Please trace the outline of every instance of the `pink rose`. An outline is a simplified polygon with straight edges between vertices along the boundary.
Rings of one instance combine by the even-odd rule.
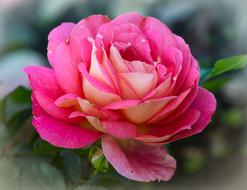
[[[48,58],[52,68],[39,67],[35,66],[26,68],[24,72],[28,74],[33,93],[32,97],[34,118],[33,123],[41,138],[58,147],[71,148],[83,148],[101,139],[103,152],[106,158],[121,175],[133,180],[141,181],[168,180],[172,177],[176,168],[176,161],[164,150],[163,145],[201,132],[210,121],[216,107],[216,100],[212,94],[198,85],[200,75],[198,62],[191,54],[189,47],[182,38],[172,33],[168,27],[155,18],[142,16],[136,13],[127,13],[110,20],[107,16],[95,15],[86,18],[77,23],[64,23],[52,30],[48,38]]]

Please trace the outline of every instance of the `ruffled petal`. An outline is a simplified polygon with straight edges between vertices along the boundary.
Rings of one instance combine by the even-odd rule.
[[[29,66],[31,67],[26,67],[24,70],[25,72],[28,76],[29,80],[32,90],[37,91],[42,94],[46,95],[48,97],[55,99],[62,95],[63,93],[63,92],[56,79],[55,74],[53,70],[45,67],[39,66]]]
[[[191,105],[188,110],[193,109],[197,110],[200,112],[200,116],[198,120],[192,127],[190,130],[186,130],[181,132],[174,136],[171,140],[171,142],[197,134],[203,131],[209,123],[216,109],[216,100],[213,94],[205,89],[200,87],[199,88],[196,97]]]
[[[144,20],[145,20],[145,17],[144,17],[139,14],[135,12],[128,12],[130,13],[125,13],[118,16],[111,21],[111,23],[113,23],[119,25],[127,23],[131,23],[136,25],[137,26],[141,28],[142,25]]]
[[[176,47],[177,45],[177,43],[175,39],[173,34],[167,26],[157,19],[152,17],[147,17],[145,20],[143,27],[143,31],[150,43],[152,51],[152,55],[154,59],[158,61],[159,59],[159,55],[162,55],[162,52],[165,48],[170,47]]]
[[[170,180],[174,173],[176,168],[176,162],[174,158],[169,155],[166,151],[163,146],[154,146],[143,144],[137,141],[130,141],[132,140],[118,142],[109,136],[104,136],[102,139],[102,144],[103,152],[106,158],[116,170],[119,174],[130,179],[138,181],[148,182],[157,180],[160,181],[166,181]]]
[[[175,97],[177,96],[170,96],[162,98],[159,99],[147,100],[144,102],[136,106],[127,108],[122,110],[123,113],[126,118],[130,121],[138,124],[142,123],[146,121],[152,117],[165,107],[168,103],[177,98]]]
[[[54,53],[61,43],[65,42],[69,40],[69,36],[71,32],[75,26],[75,24],[73,23],[62,23],[62,24],[53,29],[49,34],[48,39],[48,50],[47,54],[49,62],[53,65],[54,61]]]
[[[79,126],[72,125],[64,122],[60,120],[57,120],[47,115],[42,115],[38,116],[33,119],[33,124],[42,139],[50,143],[55,146],[59,147],[75,149],[73,148],[82,148],[87,146],[93,143],[98,140],[101,136],[102,135],[101,133],[90,130],[85,129]]]
[[[73,54],[73,53],[69,44],[65,42],[63,42],[57,49],[54,53],[54,61],[52,65],[54,69],[56,76],[58,82],[63,90],[67,93],[71,93],[75,94],[79,96],[82,96],[81,80],[80,80],[78,68],[78,64],[80,60],[80,58],[78,61],[77,55]]]
[[[178,96],[177,97],[177,98],[172,101],[166,106],[158,113],[147,122],[149,123],[153,123],[161,120],[167,116],[168,115],[172,113],[173,116],[176,113],[172,112],[177,109],[178,109],[179,106],[185,101],[186,101],[186,97],[187,99],[190,94],[191,90],[192,89],[189,89],[185,91]],[[188,101],[189,103],[186,102],[186,105],[190,103],[192,103]],[[177,114],[176,116],[178,116]]]
[[[119,139],[128,139],[136,137],[137,131],[137,130],[136,126],[130,123],[121,121],[102,121],[103,128],[106,130],[104,131],[108,133],[112,136]]]
[[[137,72],[132,72],[128,73],[121,73],[120,72],[119,77],[127,83],[139,98],[143,98],[147,93],[155,87],[157,80],[156,82],[156,77],[154,74]],[[123,92],[126,89],[122,89]]]
[[[146,127],[146,128],[143,134],[137,135],[136,139],[140,140],[146,143],[158,143],[162,144],[170,142],[173,137],[181,132],[181,131],[190,130],[192,127],[198,120],[200,116],[200,112],[197,110],[193,109],[189,109],[188,111],[170,123],[166,124],[159,123],[155,124],[160,126]]]
[[[39,104],[46,113],[57,119],[60,119],[66,121],[71,121],[71,119],[69,119],[69,116],[71,112],[71,110],[66,109],[57,107],[54,100],[48,97],[43,94],[42,94],[37,91],[33,91],[33,97],[34,95],[36,99],[38,104]]]

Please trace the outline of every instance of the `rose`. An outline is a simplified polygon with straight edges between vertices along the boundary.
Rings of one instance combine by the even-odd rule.
[[[182,38],[172,33],[165,25],[155,18],[142,16],[136,13],[127,13],[110,20],[107,16],[98,15],[90,16],[76,24],[70,23],[65,23],[52,30],[48,38],[48,58],[52,68],[38,67],[29,67],[24,70],[28,74],[32,90],[33,111],[34,117],[32,122],[41,138],[58,147],[73,148],[81,148],[89,145],[102,138],[102,147],[105,157],[120,174],[131,179],[141,181],[168,180],[173,176],[176,166],[176,162],[165,150],[162,145],[171,142],[196,134],[202,131],[210,121],[216,107],[216,102],[214,96],[206,90],[198,86],[199,76],[199,67],[197,61],[191,54],[189,47]]]

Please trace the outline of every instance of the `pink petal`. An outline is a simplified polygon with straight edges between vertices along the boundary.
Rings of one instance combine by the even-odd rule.
[[[38,66],[29,66],[31,67],[26,67],[24,70],[27,75],[28,75],[30,83],[32,90],[37,91],[47,96],[55,99],[62,95],[63,93],[62,89],[60,87],[57,82],[54,71],[52,69],[44,67]]]
[[[92,37],[92,35],[89,29],[83,24],[77,24],[72,31],[69,39],[69,43],[71,48],[71,52],[77,57],[77,61],[80,62],[82,61],[86,66],[90,65],[91,61],[91,56],[92,46],[90,42],[88,40],[89,37]]]
[[[97,48],[95,46],[94,41],[93,43],[92,41],[93,45],[91,56],[91,63],[89,72],[90,76],[94,77],[94,78],[99,80],[105,83],[114,89],[114,84],[111,78],[106,71],[106,69],[100,64],[96,54],[97,54]]]
[[[90,16],[82,20],[78,23],[76,24],[81,27],[82,26],[84,26],[88,28],[92,35],[92,37],[95,37],[99,28],[104,24],[108,23],[110,20],[107,16],[103,15],[94,15]]]
[[[118,50],[113,46],[111,46],[110,51],[110,59],[114,69],[119,73],[128,72],[129,72],[129,69],[127,64],[126,64],[125,60],[123,60]]]
[[[174,158],[170,156],[162,146],[156,146],[146,145],[141,143],[137,141],[124,141],[123,143],[119,143],[110,136],[104,136],[102,139],[102,144],[103,152],[106,158],[116,170],[119,174],[127,178],[138,181],[148,182],[157,180],[162,181],[166,181],[170,180],[174,173],[176,168],[176,162]]]
[[[156,83],[156,77],[154,74],[146,73],[135,72],[132,72],[128,73],[121,73],[119,74],[120,78],[124,80],[134,91],[136,95],[140,98],[144,97],[147,93],[155,87]],[[123,92],[126,89],[122,89]]]
[[[167,47],[169,48],[165,48],[162,52],[161,59],[163,64],[166,66],[167,70],[168,73],[172,72],[173,77],[177,76],[180,72],[182,67],[182,55],[181,51],[176,48],[172,47]],[[174,77],[173,79],[175,79]]]
[[[189,109],[186,113],[182,115],[175,120],[170,123],[166,124],[159,123],[157,124],[161,126],[155,126],[146,131],[144,135],[139,135],[136,139],[142,140],[143,142],[150,143],[168,143],[173,137],[174,136],[180,133],[181,131],[190,130],[192,127],[198,120],[200,116],[200,112],[197,110],[193,109]]]
[[[145,101],[145,102],[133,107],[127,108],[122,110],[123,113],[126,118],[130,121],[138,124],[142,123],[146,121],[155,115],[162,109],[170,102],[177,97],[175,96],[170,96],[158,99],[148,100]]]
[[[104,83],[100,81],[89,75],[84,65],[83,64],[79,64],[79,69],[81,72],[84,78],[83,79],[83,90],[86,97],[89,101],[97,105],[104,106],[110,103],[121,100],[120,96],[117,95],[111,87]]]
[[[118,77],[116,70],[114,69],[112,64],[105,51],[103,51],[103,54],[102,65],[105,69],[108,74],[113,82],[113,84],[115,88],[116,92],[120,94],[119,80]]]
[[[57,119],[59,119],[67,121],[72,121],[69,118],[69,116],[71,112],[71,110],[64,109],[60,108],[55,105],[55,101],[52,99],[42,94],[37,91],[33,91],[33,95],[34,95],[38,103],[46,113]]]
[[[79,60],[75,57],[79,56],[72,53],[70,45],[64,42],[60,44],[60,45],[54,53],[54,62],[52,65],[54,69],[56,76],[58,82],[63,90],[67,93],[72,93],[77,95],[80,96],[82,95],[81,80],[79,76],[78,66],[78,62]]]
[[[180,104],[177,105],[175,110],[170,114],[166,115],[165,120],[163,120],[167,123],[170,122],[175,119],[179,116],[185,112],[192,103],[196,96],[198,88],[197,84],[198,82],[198,78],[195,82],[195,86],[194,84],[193,88],[187,90],[180,94],[181,95],[187,91],[191,91],[189,93]]]
[[[155,69],[156,68],[152,65],[148,64],[144,62],[138,61],[132,61],[127,64],[130,66],[130,70],[133,72],[137,72],[150,73],[154,73]]]
[[[181,87],[187,76],[190,69],[192,58],[191,52],[189,47],[181,37],[175,35],[175,38],[177,42],[178,46],[178,47],[182,53],[183,60],[182,63],[182,68],[180,74],[178,75],[176,83],[177,83],[176,88],[174,93],[175,93],[180,90]]]
[[[147,17],[145,20],[143,28],[143,31],[147,37],[151,45],[153,58],[155,58],[157,61],[160,54],[161,56],[163,49],[164,49],[167,47],[176,47],[177,45],[176,41],[173,34],[167,26],[157,19],[156,19],[152,17]]]
[[[179,133],[172,138],[171,141],[175,141],[179,139],[185,138],[199,133],[203,131],[209,123],[211,121],[211,117],[212,117],[216,109],[216,100],[213,94],[205,89],[199,87],[196,98],[194,100],[190,107],[191,109],[195,109],[199,111],[200,113],[200,117],[196,123],[192,126],[191,130],[186,130]],[[188,111],[190,110],[189,108]]]
[[[135,12],[128,12],[130,13],[125,13],[118,16],[111,21],[111,23],[113,23],[119,25],[128,23],[132,23],[136,25],[141,28],[143,22],[145,18],[137,13]]]
[[[133,33],[141,35],[144,37],[144,35],[141,29],[142,28],[140,28],[134,24],[130,23],[126,23],[124,24],[120,24],[122,25],[115,24],[114,31],[113,40],[114,42],[119,40],[120,35],[122,34]],[[112,25],[114,25],[113,23]]]
[[[75,149],[73,148],[82,148],[87,146],[93,143],[98,140],[101,136],[101,133],[90,130],[85,129],[79,126],[72,125],[61,121],[62,120],[57,120],[47,115],[42,115],[33,119],[33,124],[42,139],[50,143],[55,146],[59,147]]]
[[[75,26],[75,24],[73,23],[62,23],[62,24],[55,28],[49,33],[48,40],[49,41],[48,46],[48,58],[50,63],[53,64],[54,62],[54,53],[60,44],[67,41],[71,32]]]
[[[158,113],[147,122],[149,123],[153,123],[165,118],[167,115],[173,113],[174,117],[177,116],[173,111],[177,109],[183,101],[185,101],[187,96],[190,94],[191,90],[192,89],[189,89],[185,91],[179,95],[176,99],[172,101],[166,106]]]
[[[78,98],[77,100],[79,104],[80,108],[79,108],[81,111],[87,115],[101,116],[102,115],[100,111],[92,104],[87,100],[85,99]]]
[[[200,72],[198,68],[198,64],[196,60],[192,57],[192,58],[191,62],[192,61],[190,69],[187,75],[186,79],[185,79],[183,84],[179,84],[181,85],[180,91],[182,91],[186,89],[190,88],[194,85],[198,85],[199,78],[200,76]]]
[[[113,110],[124,109],[137,106],[141,101],[137,100],[123,100],[121,101],[115,102],[107,105],[103,108],[106,109],[111,109]]]
[[[73,94],[66,94],[58,98],[55,102],[55,103],[58,107],[62,107],[66,108],[71,107],[77,105],[78,102],[77,101],[78,96]]]
[[[85,66],[83,65],[85,64],[80,63],[78,66],[79,70],[81,73],[83,77],[83,79],[87,81],[93,86],[99,90],[105,92],[110,93],[114,93],[114,89],[110,86],[94,77],[89,74]]]
[[[130,44],[130,45],[126,50],[122,52],[122,57],[123,55],[124,59],[131,61],[136,60],[144,61],[148,63],[153,63],[153,60],[150,53],[151,51],[149,44],[149,42],[144,35],[136,33],[123,33],[118,37],[117,41],[125,44]]]
[[[159,98],[166,96],[167,96],[171,86],[171,75],[168,75],[167,78],[154,89],[147,94],[144,99],[148,99],[150,98],[154,99]]]
[[[132,124],[127,122],[117,121],[102,121],[103,128],[104,128],[107,133],[108,133],[112,136],[119,139],[133,138],[135,137],[137,133],[137,129],[135,125]]]

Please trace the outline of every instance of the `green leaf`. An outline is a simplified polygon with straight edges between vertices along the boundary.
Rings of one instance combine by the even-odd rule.
[[[95,148],[91,148],[91,150],[89,154],[89,159],[93,166],[96,170],[96,172],[102,171],[104,172],[108,171],[109,167],[109,163],[108,162],[104,156],[103,152],[100,148],[96,147]]]
[[[82,165],[80,156],[73,151],[71,150],[65,150],[56,155],[52,160],[52,165],[56,167],[63,175],[68,184],[77,184],[79,181],[81,177],[82,171]]]
[[[223,78],[221,78],[212,80],[204,81],[202,85],[201,86],[209,90],[210,91],[215,91],[219,89],[224,86],[228,81],[229,83],[229,79],[225,77]]]
[[[124,188],[130,181],[128,179],[121,176],[114,171],[112,172],[100,173],[91,177],[88,181],[86,181],[84,185],[104,187],[106,188],[119,187],[123,187],[123,189],[128,189],[126,188],[128,187]]]
[[[46,163],[41,163],[39,164],[33,164],[31,170],[33,177],[32,179],[34,184],[40,188],[38,189],[49,190],[65,190],[65,185],[63,176],[61,174],[57,169]]]
[[[99,187],[94,185],[90,186],[92,185],[81,185],[83,186],[79,186],[76,188],[72,190],[107,190],[107,189],[103,187]]]
[[[33,153],[37,155],[53,155],[62,150],[64,149],[60,148],[54,146],[43,140],[39,138],[34,142],[33,147]]]
[[[19,113],[22,112],[30,112],[32,108],[31,97],[31,91],[23,87],[19,87],[5,97],[3,101],[4,103],[4,117],[5,121],[9,122],[11,119]]]
[[[247,55],[238,55],[240,56],[236,56],[219,60],[216,62],[211,72],[208,76],[207,79],[209,79],[226,72],[245,68],[245,67],[247,64]]]
[[[23,87],[19,87],[6,96],[3,100],[2,105],[1,107],[3,116],[2,116],[3,121],[6,125],[9,131],[12,132],[16,131],[16,130],[21,128],[22,124],[31,116],[32,107],[31,98],[31,93],[30,91]]]
[[[65,185],[63,177],[57,170],[57,169],[48,164],[44,162],[40,163],[38,159],[31,158],[20,159],[18,160],[8,156],[9,157],[4,157],[0,158],[0,189],[9,190],[65,190]]]

